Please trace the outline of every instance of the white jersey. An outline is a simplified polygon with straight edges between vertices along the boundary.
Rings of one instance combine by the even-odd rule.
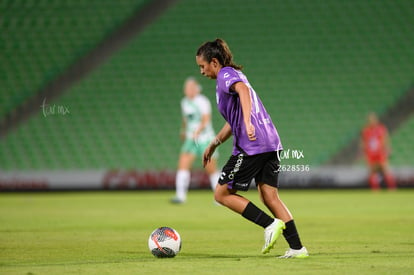
[[[206,96],[200,94],[191,99],[185,97],[181,100],[181,104],[182,114],[186,122],[186,130],[185,128],[186,139],[193,139],[193,135],[200,125],[202,120],[202,116],[207,114],[211,116],[211,106],[210,102]],[[201,132],[198,137],[197,142],[209,142],[214,138],[215,134],[210,120]]]

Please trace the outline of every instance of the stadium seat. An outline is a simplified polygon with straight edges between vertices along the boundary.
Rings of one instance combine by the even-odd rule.
[[[405,166],[414,167],[414,159],[413,155],[414,149],[414,145],[412,141],[414,134],[414,115],[411,116],[396,132],[392,134],[390,139],[391,143],[392,151],[390,161],[391,166]]]
[[[5,92],[0,93],[0,118],[22,103],[27,98],[34,95],[40,88],[66,68],[80,56],[88,52],[111,31],[143,4],[146,0],[127,0],[116,3],[109,1],[62,1],[42,0],[36,1],[14,0],[0,1],[0,12],[2,19],[0,23],[2,51],[2,60],[0,70],[5,73],[6,79],[0,82],[2,88]]]
[[[202,42],[222,36],[228,42],[235,56],[235,61],[245,65],[245,71],[255,89],[262,98],[278,129],[285,149],[298,149],[304,152],[305,158],[301,160],[288,159],[283,163],[322,165],[340,148],[358,134],[369,111],[383,112],[397,100],[412,82],[414,67],[414,34],[411,27],[414,23],[412,0],[398,1],[391,4],[385,1],[274,1],[248,2],[211,0],[200,5],[193,1],[182,0],[169,10],[99,68],[75,85],[63,97],[49,103],[69,107],[71,115],[45,117],[40,113],[30,119],[0,142],[0,166],[4,169],[81,169],[102,168],[175,169],[179,149],[180,103],[183,80],[190,75],[197,76],[203,87],[203,93],[212,101],[214,127],[218,132],[224,121],[215,109],[214,82],[201,77],[194,61],[195,51]],[[25,13],[26,1],[6,1],[1,10],[8,7],[5,19],[9,39],[6,47],[8,71],[6,93],[1,93],[1,115],[15,106],[40,86],[66,68],[68,64],[91,48],[110,30],[116,27],[138,5],[133,1],[122,1],[122,6],[103,1],[81,2],[97,12],[82,11],[75,18],[70,14],[76,10],[75,4],[43,0],[31,2],[38,12],[29,15]],[[229,141],[220,150],[222,165],[230,152],[231,145]],[[410,146],[402,137],[407,130],[401,130],[403,134],[397,135],[398,146]],[[19,55],[27,45],[34,49],[28,57]],[[36,20],[49,14],[55,14],[50,21]],[[46,27],[53,28],[47,37],[42,30]],[[408,159],[404,157],[395,163],[402,164]]]

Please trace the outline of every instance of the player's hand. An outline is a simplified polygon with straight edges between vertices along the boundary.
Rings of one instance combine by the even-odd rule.
[[[255,132],[255,128],[251,123],[247,123],[246,126],[246,130],[249,140],[252,141],[256,140]]]
[[[207,167],[206,166],[211,159],[211,157],[213,154],[216,148],[217,147],[212,144],[210,144],[205,150],[203,156],[203,167]]]
[[[197,129],[196,132],[195,130],[193,134],[193,138],[196,142],[198,138],[200,134],[200,133]]]

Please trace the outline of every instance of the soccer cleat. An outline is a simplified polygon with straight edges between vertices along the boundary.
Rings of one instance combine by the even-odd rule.
[[[270,251],[274,246],[276,242],[276,241],[282,233],[283,229],[285,229],[285,225],[283,221],[275,218],[274,222],[267,227],[265,228],[264,235],[265,243],[263,247],[262,252],[264,254],[269,253]]]
[[[298,258],[300,259],[309,257],[309,255],[307,249],[304,247],[302,247],[302,248],[298,250],[292,249],[291,248],[288,250],[286,252],[283,256],[279,256],[278,258]]]
[[[185,203],[185,201],[176,197],[172,198],[170,201],[170,203],[175,204],[181,204]]]

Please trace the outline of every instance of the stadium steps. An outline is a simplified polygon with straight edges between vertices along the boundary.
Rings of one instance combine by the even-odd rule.
[[[413,154],[414,150],[414,145],[413,141],[414,133],[414,114],[412,114],[403,125],[394,132],[391,136],[391,142],[392,152],[390,158],[390,162],[391,166],[407,166],[414,167],[414,158]]]
[[[374,111],[382,114],[397,102],[412,81],[414,54],[411,50],[414,40],[412,16],[414,9],[411,1],[386,2],[358,1],[294,1],[263,1],[259,6],[254,2],[241,4],[235,0],[224,1],[213,0],[200,5],[190,1],[180,1],[89,76],[70,88],[69,93],[50,103],[65,106],[71,110],[70,116],[51,116],[46,118],[39,114],[8,134],[0,143],[0,149],[12,147],[21,152],[17,157],[8,149],[0,157],[0,166],[6,169],[23,169],[68,168],[87,169],[100,168],[175,169],[180,145],[178,134],[180,123],[179,102],[182,96],[182,83],[187,76],[199,73],[194,61],[195,50],[204,41],[222,37],[227,40],[235,56],[235,60],[245,65],[245,71],[251,83],[263,100],[279,131],[285,148],[302,150],[306,158],[301,160],[286,159],[283,163],[320,165],[328,161],[332,155],[354,138],[365,121],[366,112]],[[200,77],[206,96],[215,103],[214,82]],[[227,143],[220,149],[222,165],[230,151],[231,144]],[[213,119],[216,131],[223,125],[223,119],[214,110]],[[40,156],[54,157],[53,162]]]
[[[414,107],[414,87],[411,87],[399,100],[381,115],[380,120],[387,128],[391,135],[395,131],[399,131],[399,127],[403,125],[405,122],[414,112],[413,105]],[[360,154],[360,150],[359,146],[360,140],[360,129],[358,133],[357,133],[352,137],[351,141],[345,144],[340,148],[336,154],[334,154],[328,164],[351,164],[357,162],[359,158]],[[411,145],[408,140],[402,143],[402,147],[412,148],[412,143]]]
[[[96,46],[100,41],[117,27],[147,0],[127,0],[118,2],[108,1],[87,1],[83,0],[77,1],[27,0],[6,0],[0,2],[0,13],[2,17],[0,24],[1,65],[0,70],[2,76],[0,84],[2,91],[0,95],[0,119],[31,97],[49,82],[55,78],[62,72],[74,61]]]

